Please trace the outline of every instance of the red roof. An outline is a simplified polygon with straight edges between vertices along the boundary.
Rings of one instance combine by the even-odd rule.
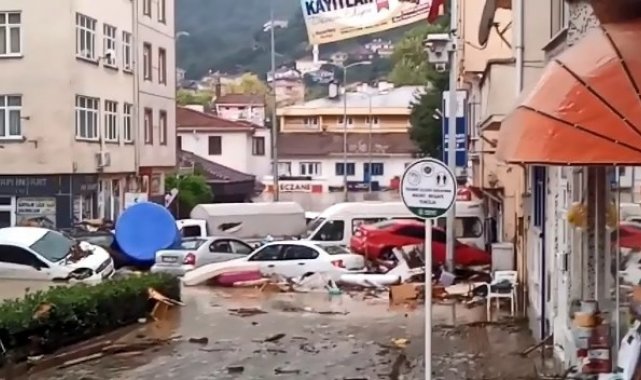
[[[222,95],[221,97],[217,98],[215,102],[216,104],[237,105],[265,105],[265,97],[262,95],[252,94],[248,94],[232,93],[230,94]]]
[[[191,130],[232,131],[252,131],[260,126],[258,126],[245,121],[239,122],[225,119],[215,115],[183,107],[177,107],[176,114],[176,122],[177,130]]]

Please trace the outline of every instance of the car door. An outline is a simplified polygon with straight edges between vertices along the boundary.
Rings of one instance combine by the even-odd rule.
[[[291,275],[291,277],[296,277],[301,276],[307,273],[318,272],[326,272],[331,270],[331,263],[324,260],[319,260],[320,253],[316,250],[310,247],[303,245],[285,245],[283,251],[283,264]]]
[[[231,246],[232,252],[230,255],[234,258],[238,258],[245,257],[255,250],[248,244],[242,241],[235,239],[228,239]]]
[[[11,245],[0,245],[0,278],[6,279],[25,280],[33,280],[48,281],[54,279],[52,275],[56,275],[48,265],[34,255],[34,254],[23,248]],[[59,278],[65,278],[67,273],[58,273]]]

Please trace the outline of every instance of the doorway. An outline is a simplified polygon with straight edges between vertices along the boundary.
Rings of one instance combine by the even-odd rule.
[[[10,227],[15,225],[16,220],[15,219],[15,198],[6,196],[0,196],[0,228]]]

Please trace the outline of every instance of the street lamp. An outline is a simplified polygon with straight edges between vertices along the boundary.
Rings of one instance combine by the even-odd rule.
[[[373,62],[365,60],[366,61],[361,61],[342,66],[343,72],[343,86],[344,90],[343,99],[343,174],[344,196],[344,201],[347,202],[348,201],[347,174],[347,154],[348,150],[347,137],[348,133],[347,124],[347,73],[348,69],[357,66],[365,65],[369,65]]]

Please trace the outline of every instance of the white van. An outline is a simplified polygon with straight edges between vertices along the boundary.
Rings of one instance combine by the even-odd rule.
[[[255,203],[237,203],[201,204],[195,207],[190,214],[191,219],[177,220],[177,226],[183,237],[230,236],[251,241],[260,240],[269,235],[275,238],[299,236],[304,233],[306,224],[304,209],[298,204],[294,202],[259,202]]]
[[[416,218],[402,202],[351,202],[349,203],[339,203],[331,206],[324,211],[314,220],[308,224],[305,238],[309,240],[328,242],[348,246],[352,235],[361,224],[370,224],[390,219],[401,219]],[[456,236],[461,242],[481,248],[485,248],[484,224],[485,216],[481,201],[456,201]],[[444,217],[437,220],[437,225],[445,228],[446,220]]]

